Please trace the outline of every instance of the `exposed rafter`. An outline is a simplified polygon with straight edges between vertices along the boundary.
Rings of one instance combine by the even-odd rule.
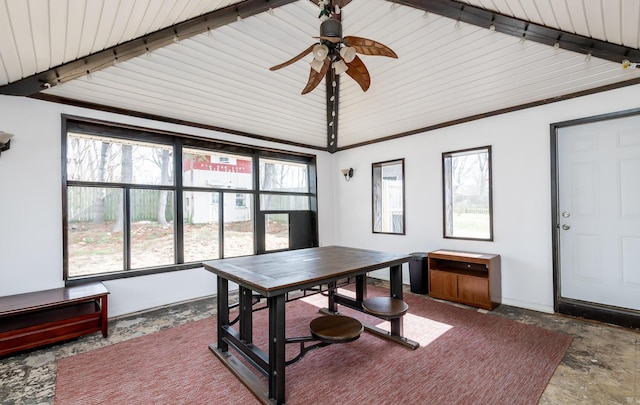
[[[291,3],[297,0],[248,0],[197,17],[152,33],[92,54],[77,60],[63,64],[47,70],[0,87],[0,94],[23,96],[33,95],[47,88],[81,77],[117,63],[136,57],[163,47],[170,44],[174,41],[189,38],[236,21],[238,17],[245,18]]]
[[[327,151],[334,154],[337,150],[338,136],[339,110],[340,76],[335,74],[332,68],[327,74],[325,81],[326,81],[326,99],[327,121]]]
[[[640,50],[548,27],[501,14],[488,10],[451,0],[399,0],[393,2],[419,9],[463,22],[489,29],[492,25],[495,31],[551,46],[558,46],[563,49],[585,54],[591,54],[591,56],[618,63],[626,59],[631,60],[640,60]]]

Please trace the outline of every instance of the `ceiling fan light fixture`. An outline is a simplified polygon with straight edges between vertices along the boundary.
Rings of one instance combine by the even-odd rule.
[[[335,62],[334,61],[332,65],[334,69],[334,70],[337,75],[341,74],[347,71],[348,69],[348,67],[344,61],[342,59]]]
[[[324,63],[324,62],[314,58],[310,63],[311,68],[318,73],[321,73]]]
[[[350,63],[354,60],[357,55],[355,48],[347,46],[345,46],[340,49],[340,55],[343,60],[347,63]]]
[[[321,62],[328,56],[329,50],[327,46],[322,44],[318,44],[313,47],[313,51],[312,51],[314,59]]]

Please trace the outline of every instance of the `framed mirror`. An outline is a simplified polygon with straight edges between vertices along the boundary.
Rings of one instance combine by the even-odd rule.
[[[444,237],[449,238],[493,241],[492,210],[491,145],[477,148],[442,153],[443,179],[443,205],[444,209],[443,218]]]
[[[405,234],[405,212],[404,179],[404,158],[390,161],[374,163],[372,165],[372,213],[373,233]]]

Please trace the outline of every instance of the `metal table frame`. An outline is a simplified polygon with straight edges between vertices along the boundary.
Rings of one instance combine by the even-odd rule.
[[[261,402],[268,404],[283,404],[285,400],[285,361],[286,328],[285,305],[287,293],[324,284],[329,284],[328,308],[321,310],[328,313],[338,313],[338,304],[362,311],[362,302],[366,297],[366,272],[388,267],[390,271],[390,297],[403,299],[401,264],[409,261],[410,256],[388,254],[366,250],[332,246],[218,260],[203,263],[205,268],[217,275],[218,290],[217,299],[217,343],[209,346],[210,350],[245,384]],[[253,343],[253,318],[252,301],[254,292],[266,297],[268,310],[268,355]],[[364,324],[366,330],[379,336],[396,342],[413,349],[418,348],[418,343],[403,337],[402,318],[391,319],[391,333],[370,325]],[[239,312],[238,331],[230,325],[228,289],[230,281],[239,284]],[[335,283],[342,278],[356,276],[356,299],[336,293]],[[231,353],[230,346],[268,380],[267,387],[260,378]],[[331,257],[333,263],[322,265],[321,260]],[[340,256],[345,258],[345,266],[339,267]],[[290,272],[272,270],[280,268],[291,268]],[[268,269],[262,273],[261,267]]]

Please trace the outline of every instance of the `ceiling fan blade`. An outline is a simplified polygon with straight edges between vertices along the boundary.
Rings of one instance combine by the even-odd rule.
[[[345,36],[344,41],[345,45],[355,48],[357,53],[368,55],[380,56],[384,56],[394,58],[398,58],[397,54],[391,49],[385,45],[376,41],[369,39],[360,37],[352,36]]]
[[[331,63],[328,58],[326,58],[320,72],[319,73],[312,68],[310,68],[310,73],[307,85],[302,92],[303,95],[312,91],[322,80],[325,77]]]
[[[348,69],[346,73],[351,77],[359,84],[363,91],[367,91],[370,85],[370,76],[368,71],[366,67],[360,58],[357,55],[352,62],[347,63]]]
[[[280,69],[289,65],[303,58],[307,55],[312,52],[313,48],[316,44],[312,44],[312,45],[293,58],[281,64],[271,67],[270,70],[273,71]]]

